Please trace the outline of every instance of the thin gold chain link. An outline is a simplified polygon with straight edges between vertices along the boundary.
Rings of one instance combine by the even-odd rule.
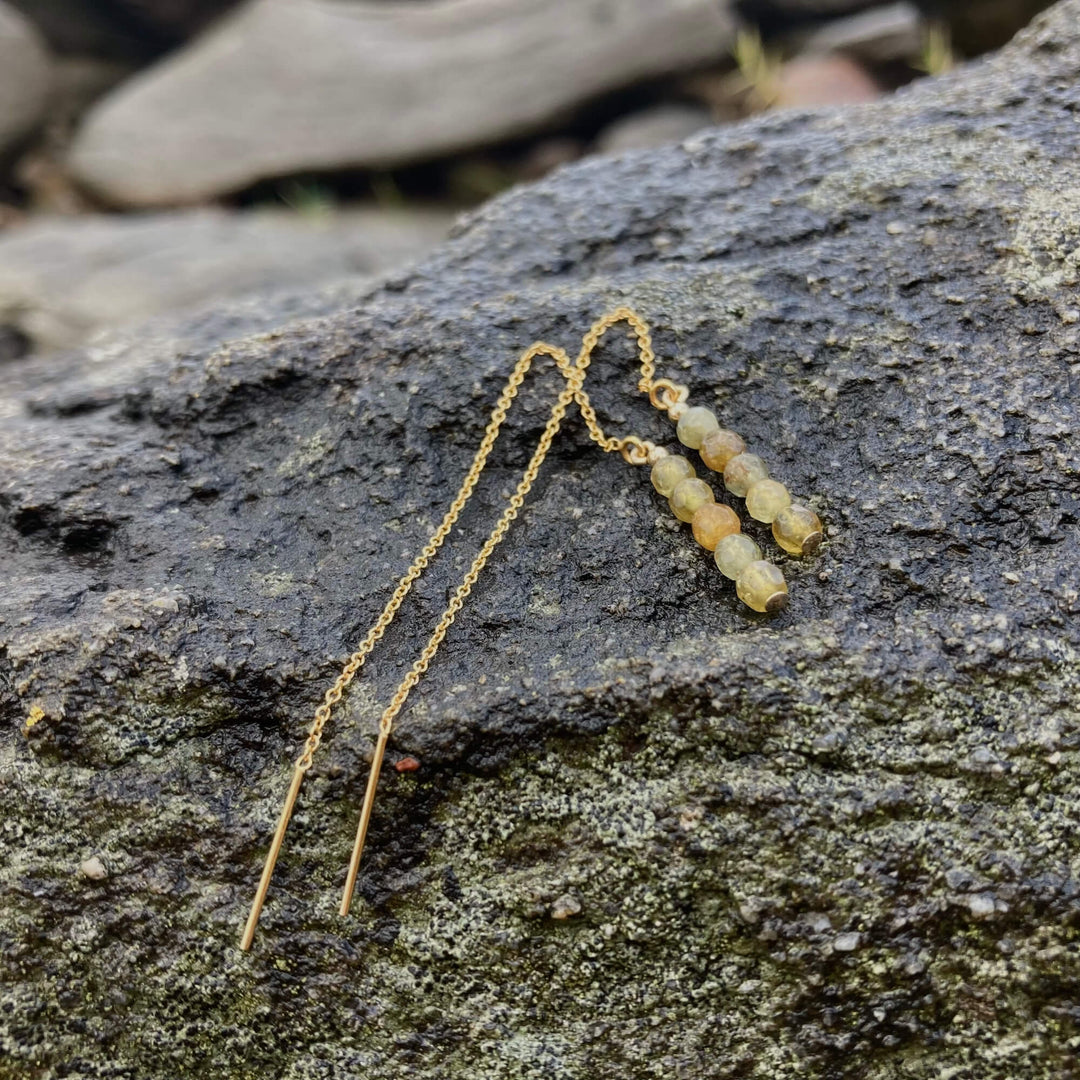
[[[482,440],[464,480],[437,530],[401,579],[376,622],[347,662],[317,709],[296,768],[305,772],[310,768],[332,710],[388,628],[406,597],[452,530],[474,490],[512,403],[534,359],[542,354],[552,357],[568,384],[558,398],[532,458],[506,510],[487,539],[437,625],[431,639],[395,693],[381,719],[380,730],[389,728],[411,691],[426,670],[490,556],[518,514],[546,456],[571,400],[576,400],[592,439],[607,453],[640,447],[643,441],[633,436],[618,438],[605,435],[583,385],[592,354],[605,332],[620,322],[628,322],[637,337],[641,375],[637,388],[648,395],[652,391],[655,357],[648,325],[630,308],[620,307],[598,320],[585,335],[576,362],[572,363],[564,349],[542,343],[533,344],[518,360],[494,408]]]
[[[531,459],[507,505],[448,604],[428,642],[393,695],[382,716],[340,913],[348,912],[370,816],[379,770],[394,719],[427,669],[491,555],[517,517],[572,401],[577,403],[592,439],[606,452],[620,452],[630,464],[645,465],[655,447],[637,436],[611,437],[605,435],[583,385],[593,352],[605,331],[625,320],[636,334],[641,372],[638,387],[656,408],[669,409],[672,402],[685,397],[686,390],[665,380],[654,380],[655,357],[647,324],[632,310],[623,306],[598,320],[585,335],[577,359],[573,363],[564,349],[539,342],[525,351],[515,365],[495,405],[479,447],[462,484],[438,528],[399,582],[379,617],[349,659],[316,710],[303,750],[295,764],[292,778],[241,941],[243,951],[250,948],[282,842],[304,776],[311,767],[333,709],[395,617],[403,601],[453,529],[474,490],[516,395],[535,358],[544,355],[553,358],[566,383],[556,400]]]

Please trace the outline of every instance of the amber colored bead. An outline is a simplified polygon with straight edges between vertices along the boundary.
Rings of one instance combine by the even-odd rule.
[[[786,487],[778,481],[767,478],[758,481],[750,487],[746,495],[746,507],[749,514],[757,520],[766,523],[772,523],[780,511],[791,504],[791,497]]]
[[[676,431],[679,441],[692,449],[698,449],[702,444],[705,438],[719,430],[719,423],[714,413],[708,408],[701,406],[689,407],[678,421]]]
[[[721,429],[708,436],[701,444],[699,451],[705,465],[712,470],[722,473],[730,460],[745,451],[746,447],[742,438],[734,432],[727,429]]]
[[[724,480],[727,487],[732,493],[740,497],[745,497],[750,488],[758,481],[768,477],[768,470],[761,458],[754,454],[748,453],[742,453],[730,459],[724,470]]]
[[[787,584],[781,571],[776,565],[764,560],[756,560],[745,566],[736,579],[736,591],[740,599],[755,611],[766,613],[772,613],[784,609],[788,600]]]
[[[690,461],[681,455],[668,455],[659,459],[651,470],[651,478],[653,485],[657,492],[666,497],[670,497],[674,489],[681,480],[695,476],[695,471]]]
[[[695,513],[691,521],[694,538],[706,549],[713,552],[717,545],[724,537],[741,531],[741,524],[737,514],[728,506],[714,502],[709,502],[701,506]]]
[[[735,580],[746,566],[762,558],[761,548],[748,536],[740,532],[722,538],[715,549],[714,558],[718,568],[725,577]]]
[[[772,532],[777,543],[786,551],[793,554],[811,554],[817,549],[823,538],[822,524],[818,516],[807,507],[797,504],[792,504],[780,511],[772,523]]]
[[[697,478],[686,478],[677,484],[669,500],[669,504],[676,517],[685,522],[690,522],[699,508],[704,505],[715,501],[714,493],[707,483]]]

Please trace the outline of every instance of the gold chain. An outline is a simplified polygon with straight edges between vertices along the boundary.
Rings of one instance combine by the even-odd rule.
[[[646,464],[653,445],[633,435],[621,438],[606,436],[583,385],[592,354],[604,333],[619,322],[627,322],[636,334],[641,372],[638,387],[657,408],[664,409],[685,398],[686,390],[665,380],[654,380],[655,358],[648,326],[633,310],[623,306],[598,320],[585,335],[575,363],[562,348],[538,342],[522,353],[497,401],[479,447],[462,484],[438,528],[400,580],[379,617],[327,692],[316,711],[301,755],[295,763],[293,778],[240,947],[249,949],[271,876],[303,776],[310,768],[332,710],[388,628],[411,589],[449,535],[474,490],[515,397],[536,356],[551,356],[567,383],[556,400],[538,444],[508,504],[454,594],[428,642],[394,694],[379,721],[379,732],[341,911],[348,913],[383,754],[395,719],[430,664],[496,546],[501,542],[521,509],[572,401],[577,403],[592,439],[606,452],[620,452],[631,464]]]

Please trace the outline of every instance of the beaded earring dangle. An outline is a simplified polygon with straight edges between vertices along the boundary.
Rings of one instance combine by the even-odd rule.
[[[733,431],[721,428],[714,412],[703,406],[687,406],[688,389],[671,385],[660,405],[677,424],[676,435],[683,445],[698,451],[706,467],[721,474],[728,491],[745,499],[747,511],[753,519],[771,525],[775,541],[786,552],[797,555],[814,553],[823,538],[822,524],[814,511],[793,502],[785,485],[769,477],[768,468],[760,457],[747,451],[743,439]],[[653,485],[660,494],[668,496],[671,509],[679,519],[690,523],[696,540],[713,553],[717,565],[723,575],[735,581],[738,598],[756,611],[773,613],[786,606],[788,588],[779,568],[763,559],[761,548],[742,532],[738,517],[728,506],[716,503],[710,485],[697,478],[692,464],[684,457],[660,451],[651,473]]]
[[[535,358],[550,356],[565,381],[531,459],[499,519],[456,590],[428,642],[390,700],[381,718],[339,913],[349,912],[372,810],[379,773],[394,720],[427,669],[491,555],[519,513],[571,403],[576,403],[592,439],[606,452],[619,452],[630,465],[651,465],[651,482],[680,520],[689,523],[698,542],[713,554],[721,574],[735,581],[737,596],[755,611],[773,613],[787,603],[787,586],[780,568],[764,559],[759,545],[743,533],[737,513],[716,501],[712,488],[697,475],[690,461],[638,436],[612,437],[604,433],[583,384],[594,350],[607,329],[625,321],[636,336],[641,374],[637,385],[653,405],[677,424],[676,435],[683,445],[698,451],[706,467],[722,474],[727,490],[744,499],[751,517],[771,525],[777,544],[791,554],[810,554],[822,540],[821,523],[812,511],[792,502],[785,486],[770,478],[763,460],[747,451],[741,437],[723,428],[708,408],[687,405],[689,390],[666,379],[654,379],[655,359],[648,324],[629,308],[621,307],[598,320],[586,334],[575,362],[562,348],[538,342],[522,353],[495,405],[479,447],[462,484],[436,531],[400,580],[385,607],[316,710],[303,750],[297,761],[241,941],[241,950],[250,949],[279,853],[305,775],[310,769],[332,711],[394,618],[403,601],[449,535],[474,490],[511,405]]]

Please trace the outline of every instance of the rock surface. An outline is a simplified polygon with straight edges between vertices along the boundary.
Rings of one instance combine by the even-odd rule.
[[[0,154],[30,130],[39,119],[46,103],[50,86],[50,60],[39,37],[30,24],[17,12],[0,0]]]
[[[731,42],[733,22],[722,0],[679,0],[659,5],[652,0],[585,0],[568,6],[560,0],[459,0],[450,4],[345,2],[334,0],[256,0],[184,51],[121,88],[93,111],[73,148],[72,167],[79,178],[114,203],[141,206],[197,199],[248,185],[262,177],[349,166],[391,166],[418,160],[540,128],[582,101],[633,82],[715,59]]]
[[[398,267],[434,246],[449,230],[451,220],[446,214],[363,210],[308,216],[290,212],[269,211],[234,214],[207,210],[127,217],[100,216],[44,220],[0,234],[0,322],[26,336],[41,350],[76,345],[101,329],[140,321],[164,312],[204,306],[221,298],[274,289],[306,287],[347,276],[377,273]]]
[[[0,436],[4,587],[0,594],[0,743],[5,811],[0,827],[0,1077],[571,1077],[1061,1080],[1074,1074],[1080,1035],[1080,730],[1078,304],[1080,1],[1068,0],[995,60],[858,111],[777,115],[665,149],[585,162],[496,201],[422,265],[338,313],[212,348],[228,332],[206,320],[203,347],[112,371],[112,397],[37,363],[15,365],[32,404],[9,400]],[[555,393],[551,373],[527,385],[461,531],[422,581],[333,724],[302,795],[253,954],[235,948],[307,716],[441,513],[481,437],[486,415],[518,350],[538,336],[572,347],[599,311],[630,301],[652,320],[662,373],[685,380],[822,512],[830,540],[810,561],[785,560],[793,604],[778,619],[750,616],[637,471],[594,447],[571,417],[526,506],[401,719],[390,757],[420,763],[384,774],[354,917],[335,914],[376,717],[518,477]],[[609,427],[671,440],[667,424],[635,393],[630,345],[616,335],[598,351],[589,386]],[[79,871],[96,857],[106,877]]]

